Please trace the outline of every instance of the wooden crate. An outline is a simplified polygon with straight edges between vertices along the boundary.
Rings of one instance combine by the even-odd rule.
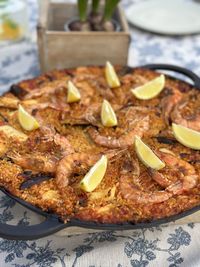
[[[130,36],[127,22],[123,13],[123,12],[119,6],[116,11],[115,17],[120,24],[122,30],[118,32],[68,32],[64,31],[64,24],[70,19],[77,16],[77,9],[76,5],[67,3],[52,3],[48,0],[41,1],[39,21],[37,29],[38,35],[39,54],[42,72],[48,71],[54,69],[58,69],[74,67],[82,65],[104,65],[107,60],[111,61],[114,64],[125,65],[127,64],[128,52],[130,40]]]

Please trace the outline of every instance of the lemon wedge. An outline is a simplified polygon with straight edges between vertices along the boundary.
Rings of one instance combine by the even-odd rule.
[[[173,123],[172,122],[172,127],[173,133],[175,137],[181,144],[185,146],[196,150],[200,150],[200,132],[198,132],[189,128],[185,127],[184,126]]]
[[[165,77],[162,73],[160,76],[150,81],[143,85],[131,90],[135,97],[142,100],[146,100],[151,99],[158,95],[163,89],[165,85]]]
[[[80,184],[81,189],[82,189],[87,192],[92,192],[101,182],[105,174],[107,167],[107,158],[104,154],[99,161],[95,163],[95,164],[84,177],[81,181]]]
[[[135,147],[137,155],[144,165],[153,169],[158,170],[159,170],[165,167],[165,163],[160,160],[154,153],[140,138],[136,136],[135,139]]]
[[[111,63],[107,61],[106,64],[105,70],[105,74],[106,80],[110,88],[115,88],[120,86],[120,82],[118,77],[116,73],[114,68]]]
[[[70,103],[76,102],[80,100],[81,96],[79,91],[74,84],[70,81],[68,81],[68,91],[67,98],[67,102]]]
[[[3,125],[1,126],[0,127],[0,131],[1,131],[8,137],[10,137],[18,139],[20,141],[27,141],[25,140],[29,137],[27,135],[17,130],[11,126],[7,125]]]
[[[102,105],[101,112],[101,120],[103,125],[107,127],[109,127],[116,126],[117,124],[117,118],[115,113],[112,107],[108,101],[106,100],[104,100]]]
[[[37,120],[32,116],[20,105],[19,104],[18,113],[18,118],[19,122],[23,129],[28,130],[26,131],[31,131],[36,129],[40,126]]]

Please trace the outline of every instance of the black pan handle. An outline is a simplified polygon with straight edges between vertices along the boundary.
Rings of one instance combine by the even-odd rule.
[[[32,240],[47,236],[56,232],[68,226],[70,226],[70,223],[65,224],[61,222],[56,218],[52,217],[54,216],[49,216],[42,222],[38,224],[34,225],[27,226],[19,225],[11,225],[0,223],[0,237],[7,239],[16,240]]]
[[[168,64],[148,64],[141,67],[154,70],[167,70],[176,72],[184,75],[191,79],[193,82],[195,87],[200,90],[200,77],[190,70],[186,69],[186,68],[174,65]]]

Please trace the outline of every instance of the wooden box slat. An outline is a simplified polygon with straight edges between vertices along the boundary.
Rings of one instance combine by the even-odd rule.
[[[51,53],[51,57],[46,58],[47,70],[49,66],[53,66],[57,68],[63,68],[63,60],[67,66],[74,67],[82,65],[104,65],[107,60],[111,61],[113,64],[126,63],[127,61],[127,57],[124,53],[123,50],[119,50],[119,46],[128,46],[128,39],[126,44],[124,44],[124,40],[120,36],[116,35],[108,35],[105,42],[101,35],[90,35],[86,34],[81,36],[81,38],[79,34],[73,34],[69,36],[54,32],[51,34],[47,34],[46,39],[46,43],[48,48]],[[113,46],[109,44],[114,42],[118,42],[118,46]],[[103,46],[104,52],[103,54],[99,53]],[[55,48],[55,38],[56,40],[56,51]],[[72,49],[72,47],[76,47],[76,49]],[[65,50],[65,53],[62,52]]]

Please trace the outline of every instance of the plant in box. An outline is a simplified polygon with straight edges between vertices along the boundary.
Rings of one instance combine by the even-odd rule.
[[[102,13],[100,10],[100,0],[92,0],[92,3],[90,12],[88,14],[88,0],[79,0],[77,1],[79,14],[79,19],[73,19],[65,24],[65,28],[66,30],[77,31],[104,31],[108,32],[112,31],[116,31],[120,29],[120,27],[117,21],[111,18],[116,7],[119,2],[119,0],[105,0],[105,1]]]
[[[41,8],[38,27],[38,36],[39,52],[42,71],[46,71],[57,68],[65,68],[76,67],[82,65],[104,65],[107,60],[114,64],[123,65],[127,65],[127,60],[130,37],[128,25],[122,10],[117,4],[120,0],[113,0],[101,1],[97,0],[91,1],[79,0],[77,4],[67,3],[53,3],[47,0],[43,0],[41,3]]]

